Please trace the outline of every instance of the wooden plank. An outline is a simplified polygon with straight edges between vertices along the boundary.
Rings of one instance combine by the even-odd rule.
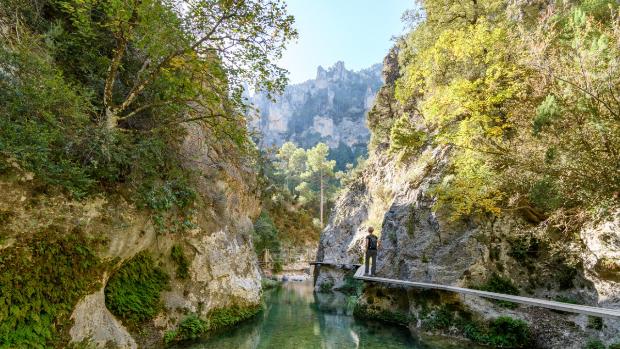
[[[373,276],[367,276],[363,275],[363,269],[361,266],[356,272],[354,277],[361,280],[385,283],[429,289],[433,289],[442,290],[500,300],[563,311],[574,313],[603,317],[620,318],[620,309],[615,309],[589,306],[572,304],[548,300],[497,293],[485,291],[438,284],[391,279],[384,278]]]
[[[358,267],[358,268],[362,265],[360,264],[348,264],[344,263],[326,262],[317,261],[313,261],[308,263],[311,265],[322,265],[333,266],[337,267],[344,266]]]

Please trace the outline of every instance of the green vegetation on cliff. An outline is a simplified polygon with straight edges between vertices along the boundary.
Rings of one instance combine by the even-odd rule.
[[[106,307],[115,315],[122,319],[128,324],[135,328],[141,323],[154,317],[162,310],[163,306],[160,299],[160,293],[168,286],[169,280],[169,276],[162,270],[155,265],[151,256],[146,252],[142,252],[125,263],[111,276],[105,288],[105,297]]]
[[[0,255],[0,348],[38,348],[61,347],[68,340],[68,332],[72,322],[70,318],[73,308],[79,299],[99,287],[99,275],[102,267],[91,248],[93,242],[84,237],[81,232],[75,231],[70,235],[66,236],[51,230],[20,237],[12,253],[6,253],[4,249]]]
[[[154,0],[138,1],[96,0],[8,0],[0,2],[0,176],[13,178],[15,173],[29,180],[24,186],[35,203],[40,196],[69,199],[76,203],[84,198],[100,196],[106,199],[119,196],[141,209],[149,210],[157,230],[172,232],[191,228],[192,205],[204,192],[198,183],[206,173],[196,173],[198,168],[219,168],[221,162],[255,166],[257,151],[249,137],[244,116],[246,107],[241,96],[242,81],[268,93],[280,91],[286,83],[285,71],[274,64],[286,44],[297,35],[281,0],[247,1],[210,0],[193,3],[191,9],[174,2]],[[0,347],[66,347],[70,313],[82,296],[92,292],[104,273],[113,268],[109,265],[101,266],[94,252],[95,243],[74,232],[9,231],[10,237],[0,227],[0,235],[12,243],[3,246],[0,267]],[[167,277],[147,255],[140,254],[116,271],[106,288],[107,306],[116,314],[130,322],[139,322],[151,318],[159,309],[159,294],[167,282]],[[205,164],[187,149],[196,144],[209,148],[210,163]],[[179,267],[178,276],[183,279],[188,271],[182,253],[171,253]],[[226,149],[225,158],[212,156]],[[51,227],[56,217],[49,217]]]
[[[244,307],[235,305],[227,308],[219,308],[211,310],[204,320],[195,314],[191,314],[179,322],[177,329],[166,332],[164,336],[164,342],[168,344],[175,341],[179,341],[196,339],[210,332],[227,328],[235,324],[248,319],[252,317],[262,310],[262,305]]]
[[[452,153],[449,174],[435,188],[438,209],[444,208],[456,218],[477,214],[497,214],[503,211],[520,211],[527,219],[537,222],[550,218],[559,225],[568,222],[565,229],[575,229],[592,210],[605,209],[614,203],[620,190],[620,151],[620,126],[618,109],[620,72],[615,68],[620,57],[618,45],[620,22],[617,2],[603,0],[557,4],[540,16],[541,10],[528,3],[488,0],[446,5],[445,1],[423,0],[419,11],[408,13],[414,27],[399,44],[400,76],[396,83],[396,96],[407,112],[388,120],[370,120],[374,135],[385,134],[387,139],[375,139],[374,144],[382,140],[405,161],[409,155],[415,154],[425,142],[450,148]]]

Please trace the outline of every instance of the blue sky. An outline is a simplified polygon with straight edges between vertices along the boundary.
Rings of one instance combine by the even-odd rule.
[[[339,60],[344,61],[347,69],[359,70],[381,62],[393,43],[391,38],[402,33],[404,26],[400,20],[402,12],[414,6],[414,0],[286,0],[290,14],[295,15],[299,37],[296,43],[290,44],[279,65],[289,70],[290,83],[298,83],[315,77],[317,66],[329,67]]]

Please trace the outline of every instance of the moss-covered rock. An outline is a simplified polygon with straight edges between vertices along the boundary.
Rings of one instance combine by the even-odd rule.
[[[39,348],[62,347],[68,338],[68,331],[71,325],[70,316],[73,308],[80,298],[93,290],[97,287],[97,277],[102,265],[93,251],[94,241],[87,239],[79,230],[67,235],[48,230],[19,238],[13,247],[3,250],[0,256],[0,348]]]
[[[142,252],[122,265],[120,269],[115,272],[110,279],[105,289],[105,299],[107,308],[115,315],[119,317],[127,324],[134,327],[143,322],[152,319],[163,308],[160,298],[160,293],[168,286],[169,278],[165,272],[155,265],[151,256],[146,252]]]

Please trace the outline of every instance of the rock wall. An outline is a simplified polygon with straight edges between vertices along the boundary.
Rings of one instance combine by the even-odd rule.
[[[316,78],[299,84],[289,85],[281,96],[276,97],[276,102],[272,102],[263,94],[256,95],[250,100],[259,111],[259,117],[255,119],[251,125],[260,131],[262,135],[261,146],[268,147],[273,145],[280,146],[287,141],[291,141],[304,148],[310,148],[318,142],[324,142],[335,151],[341,153],[338,161],[353,162],[356,156],[365,153],[370,133],[365,123],[365,115],[372,105],[375,95],[381,84],[381,64],[376,64],[369,68],[356,72],[345,69],[344,62],[338,62],[327,70],[319,66]]]
[[[400,161],[387,152],[386,145],[377,135],[379,130],[373,129],[376,142],[363,171],[338,199],[322,234],[317,254],[318,260],[340,263],[359,263],[363,255],[363,240],[369,225],[379,232],[382,247],[378,255],[378,274],[383,277],[476,288],[495,274],[515,284],[522,295],[551,299],[564,298],[590,305],[620,308],[619,258],[620,246],[619,210],[611,220],[591,224],[581,231],[581,244],[569,243],[561,252],[543,243],[543,227],[531,224],[519,216],[506,214],[499,217],[450,221],[449,213],[433,210],[432,186],[444,178],[450,159],[450,147],[428,144],[409,161]],[[424,323],[434,314],[432,310],[447,305],[482,321],[506,315],[529,322],[535,346],[543,348],[581,348],[589,338],[597,338],[607,343],[618,341],[620,333],[620,321],[611,319],[598,320],[579,315],[563,314],[544,309],[522,306],[510,309],[480,298],[440,292],[431,292],[412,289],[406,290],[380,285],[367,286],[360,304],[412,315],[409,325],[413,332],[437,332]],[[386,83],[379,92],[368,121],[370,125],[388,124],[406,111],[416,123],[416,113],[396,103],[394,97],[394,82],[397,76],[397,54],[393,50],[384,63],[384,78]],[[317,272],[315,286],[318,291],[324,283],[337,288],[344,285],[344,271],[322,266]],[[459,335],[450,329],[441,331],[445,335]],[[528,241],[525,252],[517,248]]]
[[[138,208],[123,197],[122,193],[92,197],[78,201],[69,199],[59,193],[39,192],[32,175],[23,172],[17,166],[11,174],[0,177],[0,212],[5,217],[0,232],[0,251],[11,253],[12,248],[20,248],[21,239],[27,235],[52,230],[62,235],[74,234],[76,229],[87,236],[100,242],[96,247],[96,253],[104,265],[98,280],[100,287],[84,297],[76,304],[71,315],[73,324],[69,331],[70,339],[75,342],[88,341],[100,347],[107,345],[120,348],[152,348],[163,347],[162,339],[165,331],[176,327],[179,320],[192,313],[206,316],[211,309],[235,306],[255,306],[260,303],[261,287],[258,263],[252,244],[252,220],[260,213],[260,205],[254,187],[254,176],[252,169],[242,164],[242,159],[234,163],[229,153],[224,153],[224,146],[205,143],[206,135],[201,128],[191,128],[181,153],[187,160],[186,165],[199,173],[197,187],[198,195],[190,220],[190,228],[184,231],[174,231],[155,226],[154,213]],[[164,311],[142,329],[140,334],[132,333],[105,306],[104,288],[109,278],[123,263],[142,251],[148,251],[157,265],[170,275],[170,288],[162,293]],[[181,245],[189,263],[189,278],[182,280],[175,276],[177,266],[170,256],[173,245]]]

